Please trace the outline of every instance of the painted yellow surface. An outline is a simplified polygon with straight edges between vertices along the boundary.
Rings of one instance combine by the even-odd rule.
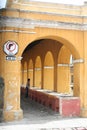
[[[4,98],[4,106],[3,110],[4,114],[4,120],[8,121],[15,120],[23,118],[23,113],[20,107],[20,85],[26,85],[27,78],[31,78],[31,86],[35,86],[39,88],[51,90],[56,91],[62,93],[70,93],[70,78],[71,74],[70,69],[70,56],[72,55],[75,62],[73,66],[74,86],[74,91],[73,89],[74,96],[79,96],[81,101],[81,116],[87,117],[87,85],[86,81],[87,77],[87,24],[87,5],[79,6],[75,6],[59,4],[55,4],[40,2],[33,2],[35,1],[28,2],[21,0],[17,2],[13,0],[7,0],[7,6],[5,9],[1,9],[0,11],[2,23],[0,27],[0,76],[4,78],[5,83]],[[4,44],[9,40],[14,41],[18,44],[19,49],[17,54],[15,55],[17,59],[14,61],[6,61],[6,55],[3,49]],[[38,44],[33,45],[28,51],[24,50],[36,40]],[[21,61],[18,58],[23,57]]]

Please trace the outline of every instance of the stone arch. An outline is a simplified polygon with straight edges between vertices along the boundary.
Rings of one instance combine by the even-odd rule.
[[[59,53],[58,57],[57,72],[57,76],[58,74],[57,79],[58,83],[57,81],[58,84],[57,85],[57,91],[63,93],[70,93],[70,59],[71,53],[69,49],[65,46],[62,46]]]
[[[81,56],[81,54],[78,48],[76,48],[76,47],[72,40],[70,39],[68,39],[67,35],[66,37],[62,36],[54,35],[45,35],[43,36],[38,36],[37,38],[33,38],[33,39],[28,41],[28,42],[24,44],[22,48],[21,47],[20,55],[24,55],[23,54],[25,50],[28,46],[30,44],[35,41],[41,40],[42,39],[46,39],[55,40],[61,44],[66,46],[68,49],[69,47],[69,49],[73,55],[75,59],[82,57]]]
[[[58,36],[45,36],[43,37],[39,37],[36,39],[32,40],[32,41],[44,39],[50,39],[55,40],[62,45],[66,46],[66,48],[68,48],[71,53],[72,54],[73,54],[74,59],[80,59],[81,55],[80,55],[79,51],[72,42],[73,41],[68,40],[67,36],[66,39],[62,37]],[[80,69],[78,64],[78,70]],[[27,44],[26,48],[28,46]],[[31,41],[30,44],[32,43]],[[76,71],[75,73],[77,73]],[[63,58],[63,60],[64,60],[64,59]],[[75,70],[75,69],[74,68],[74,70]],[[77,70],[77,69],[76,68],[76,70]],[[79,72],[80,71],[78,71],[78,72]],[[78,80],[78,79],[77,78],[77,80]]]
[[[54,62],[52,54],[50,51],[48,51],[45,56],[44,65],[44,89],[53,90],[54,90],[53,83],[54,85],[54,81],[52,80],[54,75]]]
[[[66,35],[64,36],[60,35],[62,36],[54,35],[46,35],[48,36],[44,35],[46,36],[39,37],[31,41],[32,42],[36,40],[45,39],[55,40],[61,44],[65,46],[70,50],[73,55],[75,59],[82,57],[82,56],[79,49],[77,48],[75,43],[73,43],[72,39],[69,39]]]
[[[70,59],[71,53],[69,49],[65,46],[63,45],[60,50],[58,57],[58,64],[69,64],[70,63]]]
[[[67,38],[69,37],[65,36],[67,37],[53,36],[46,36],[43,38],[44,37],[39,37],[42,39],[47,38],[45,39],[50,39],[55,40],[62,44],[63,45],[67,47],[65,48],[68,48],[72,55],[73,55],[74,59],[76,62],[74,65],[73,75],[74,77],[74,91],[73,89],[74,93],[74,96],[80,96],[80,91],[82,84],[82,82],[80,82],[84,79],[83,78],[81,74],[83,69],[83,53],[79,52],[82,50],[78,48],[74,42],[73,44],[73,40]],[[79,43],[81,47],[82,46],[83,49],[83,47],[81,43],[80,41]],[[82,59],[82,61],[79,60]]]
[[[41,60],[40,56],[37,56],[35,62],[35,87],[41,88]]]

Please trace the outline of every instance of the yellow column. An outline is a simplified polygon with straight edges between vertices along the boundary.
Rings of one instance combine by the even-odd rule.
[[[80,63],[75,63],[74,66],[74,87],[73,92],[74,96],[80,96],[80,73],[81,75],[80,67]]]
[[[87,60],[85,60],[84,65],[83,73],[83,77],[82,77],[83,79],[83,83],[81,87],[80,95],[81,99],[81,116],[83,117],[87,117]],[[82,80],[82,79],[81,78],[81,80]]]
[[[3,116],[5,121],[19,120],[19,119],[23,118],[23,112],[20,107],[20,85],[21,75],[20,77],[21,70],[21,66],[20,61],[6,61],[6,59],[4,63],[5,65],[5,70],[4,74],[5,84],[4,101],[4,105]]]
[[[57,60],[55,60],[54,65],[54,91],[57,91]]]
[[[82,99],[83,103],[82,101],[81,115],[81,116],[86,117],[87,117],[87,31],[85,31],[83,37],[84,35],[84,51],[83,49],[84,55],[84,60],[83,73],[83,78],[82,76],[83,80],[82,89],[83,90]]]

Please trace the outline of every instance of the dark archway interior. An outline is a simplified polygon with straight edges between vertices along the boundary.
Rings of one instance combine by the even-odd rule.
[[[36,45],[40,43],[42,43],[40,42],[44,40],[45,39],[42,39],[34,41],[28,45],[25,49],[23,53],[24,53],[35,46]]]

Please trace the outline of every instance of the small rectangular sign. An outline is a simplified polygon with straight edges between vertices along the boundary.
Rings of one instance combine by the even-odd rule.
[[[6,60],[13,61],[17,60],[16,59],[16,57],[14,56],[6,56]]]

